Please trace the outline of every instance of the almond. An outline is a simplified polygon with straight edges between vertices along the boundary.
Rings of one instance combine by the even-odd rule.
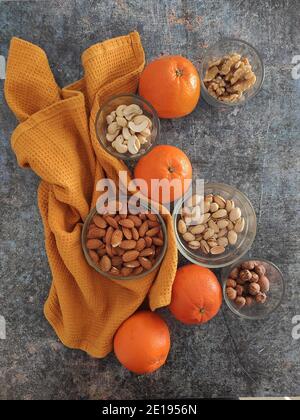
[[[132,232],[129,228],[123,227],[122,226],[122,230],[124,235],[127,240],[131,240],[132,238],[133,237]]]
[[[114,256],[113,251],[113,250],[112,246],[107,244],[105,250],[106,248],[106,253],[110,256],[108,257],[112,257]]]
[[[105,216],[105,219],[108,224],[115,229],[118,229],[118,224],[117,222],[112,216],[108,215],[109,216]]]
[[[149,220],[148,223],[149,228],[160,227],[160,223],[156,221],[153,221]]]
[[[118,247],[121,243],[123,238],[123,232],[120,230],[118,229],[114,231],[111,238],[111,246],[114,248]]]
[[[135,227],[131,229],[132,234],[132,238],[137,241],[138,241],[139,237],[139,235],[138,231]]]
[[[109,227],[106,232],[105,239],[106,246],[107,245],[111,246],[109,245],[111,245],[111,241],[112,235],[114,231],[113,227],[109,226]]]
[[[94,227],[96,228],[89,229],[87,236],[87,238],[91,239],[96,238],[101,238],[105,236],[106,232],[106,230],[105,229]]]
[[[137,241],[136,245],[136,249],[137,251],[141,251],[146,247],[146,243],[145,239],[141,238]]]
[[[99,264],[100,268],[103,272],[107,272],[110,271],[111,267],[111,262],[110,258],[106,255],[104,255],[101,259]]]
[[[153,242],[153,238],[148,236],[147,236],[143,239],[145,239],[146,247],[151,247]]]
[[[141,266],[137,267],[133,270],[133,275],[137,275],[141,274],[144,270],[145,269]]]
[[[107,223],[103,217],[97,214],[97,215],[94,216],[93,221],[99,228],[105,229],[107,227]]]
[[[163,246],[164,242],[162,239],[155,237],[154,238],[153,236],[152,241],[154,245],[159,247]]]
[[[157,222],[158,220],[156,215],[152,213],[147,213],[146,216],[149,220],[153,222]]]
[[[121,257],[122,256],[114,256],[111,261],[113,266],[115,266],[116,267],[121,265],[123,261]]]
[[[142,250],[139,255],[141,256],[139,257],[147,257],[151,256],[155,254],[155,250],[152,248],[146,248]]]
[[[92,260],[96,263],[99,261],[99,255],[93,250],[89,250],[89,254]]]
[[[122,257],[122,258],[124,262],[128,262],[133,261],[137,259],[139,255],[139,251],[133,250],[128,250],[130,251],[125,252],[123,256]]]
[[[138,228],[142,225],[142,221],[138,216],[134,215],[129,215],[128,218],[129,219],[133,221],[134,222],[134,226],[137,228]]]
[[[106,247],[102,248],[97,250],[97,255],[98,253],[99,257],[101,257],[105,255],[106,255],[107,251],[106,252]]]
[[[127,219],[121,219],[119,222],[120,225],[122,226],[130,229],[134,227],[134,223],[131,219],[125,218]]]
[[[140,227],[139,229],[139,233],[140,237],[144,237],[145,235],[148,230],[148,221],[144,221]]]
[[[152,268],[152,264],[150,260],[144,257],[139,257],[138,260],[140,262],[141,266],[145,268],[146,270],[150,270]]]
[[[137,242],[134,240],[124,240],[119,244],[121,245],[119,245],[121,249],[130,250],[135,249],[136,247]]]
[[[115,250],[117,254],[117,256],[122,256],[125,252],[125,250],[120,248],[121,247],[116,247]]]
[[[121,272],[122,276],[127,277],[132,273],[133,269],[128,267],[123,267],[121,270]]]
[[[88,239],[86,243],[86,247],[90,250],[93,250],[99,248],[102,244],[103,243],[99,240],[97,239]]]
[[[158,227],[155,227],[151,229],[146,232],[146,236],[152,237],[157,235],[159,233],[160,229],[159,225]]]
[[[120,270],[117,268],[113,266],[110,271],[110,274],[115,275],[120,275]]]
[[[134,268],[136,268],[140,266],[140,262],[137,260],[133,260],[135,261],[125,262],[124,265],[125,267]]]

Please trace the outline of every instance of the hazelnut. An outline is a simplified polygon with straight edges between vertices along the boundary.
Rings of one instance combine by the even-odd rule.
[[[238,296],[242,296],[245,291],[245,288],[241,285],[237,285],[236,289],[237,295]]]
[[[270,284],[269,279],[265,276],[261,276],[259,279],[258,283],[260,287],[261,292],[264,293],[268,292],[270,289]]]
[[[247,296],[246,299],[246,306],[252,306],[254,303],[254,298],[250,296]]]
[[[230,278],[234,279],[234,280],[238,279],[239,275],[239,268],[237,267],[233,269],[230,274]]]
[[[264,275],[265,275],[266,271],[265,267],[261,264],[257,265],[254,269],[254,270],[259,276],[260,277]]]
[[[235,300],[237,296],[237,293],[235,289],[231,287],[228,287],[226,290],[227,295],[230,300]]]
[[[242,269],[251,270],[253,270],[255,267],[255,262],[253,261],[247,261],[243,263],[242,264]]]
[[[249,286],[249,292],[252,296],[256,296],[260,291],[260,285],[259,287],[258,283],[251,283]]]
[[[229,277],[226,283],[227,287],[236,288],[237,284],[235,280],[230,278]]]
[[[246,284],[246,280],[243,280],[239,278],[240,279],[236,279],[238,280],[236,281],[238,285],[242,285],[242,286]]]
[[[253,271],[251,271],[251,274],[252,276],[250,281],[253,282],[257,283],[259,279],[259,278],[258,274]]]
[[[243,281],[249,281],[251,279],[252,275],[250,271],[248,270],[242,270],[239,275],[239,278]]]
[[[256,302],[259,303],[263,304],[265,303],[267,299],[267,295],[264,293],[259,292],[255,297]]]
[[[235,300],[235,302],[236,306],[240,309],[244,307],[246,304],[246,299],[243,297],[237,297]]]

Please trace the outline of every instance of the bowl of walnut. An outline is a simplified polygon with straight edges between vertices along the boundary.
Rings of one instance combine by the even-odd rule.
[[[201,88],[201,94],[204,100],[209,104],[213,106],[225,108],[244,104],[259,92],[263,84],[265,72],[262,60],[258,52],[255,48],[245,41],[234,39],[224,39],[207,49],[200,66]]]
[[[262,319],[268,316],[278,308],[283,299],[285,291],[285,283],[283,275],[277,266],[271,262],[261,258],[259,259],[247,259],[241,260],[222,271],[222,276],[224,300],[233,313],[245,319],[256,320]]]

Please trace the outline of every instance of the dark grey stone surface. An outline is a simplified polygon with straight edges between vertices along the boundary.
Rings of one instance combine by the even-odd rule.
[[[7,56],[10,37],[18,36],[40,45],[47,52],[54,74],[62,86],[82,76],[80,54],[93,43],[137,29],[140,33],[148,60],[163,53],[186,55],[197,65],[208,45],[227,35],[247,40],[260,51],[266,67],[266,79],[262,90],[256,98],[244,107],[228,113],[214,110],[200,104],[192,114],[183,119],[162,122],[161,142],[177,145],[186,151],[194,165],[195,175],[235,185],[247,194],[255,207],[258,217],[258,233],[251,254],[271,259],[283,270],[287,284],[287,293],[282,307],[264,322],[245,322],[233,316],[225,306],[214,320],[202,327],[186,327],[174,320],[166,309],[161,311],[170,326],[172,337],[172,348],[167,364],[151,376],[135,376],[122,368],[112,354],[104,360],[91,359],[82,352],[69,350],[60,343],[43,316],[43,306],[51,281],[51,277],[44,248],[42,226],[36,203],[37,178],[32,172],[19,169],[10,147],[9,137],[17,123],[3,100],[3,80],[0,81],[1,108],[0,113],[0,162],[1,184],[0,313],[7,321],[7,340],[0,340],[0,399],[70,399],[141,398],[300,395],[300,341],[292,338],[292,318],[300,313],[299,214],[299,199],[300,81],[292,78],[292,57],[300,53],[300,5],[298,0],[232,1],[226,0],[204,1],[180,0],[148,1],[130,0],[77,1],[50,0],[46,1],[0,1],[0,54]]]

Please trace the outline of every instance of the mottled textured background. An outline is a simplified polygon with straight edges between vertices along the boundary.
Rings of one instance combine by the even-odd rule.
[[[36,203],[37,178],[32,172],[19,169],[10,147],[10,136],[17,123],[3,100],[3,80],[0,81],[0,164],[1,184],[0,313],[7,321],[7,340],[0,340],[0,399],[74,399],[139,398],[300,395],[300,342],[292,339],[292,318],[300,312],[299,216],[300,122],[300,81],[292,78],[292,57],[300,53],[300,5],[298,0],[234,0],[194,1],[188,0],[154,1],[127,0],[77,1],[48,0],[44,1],[0,1],[0,54],[6,57],[11,37],[18,36],[37,44],[46,50],[57,81],[63,86],[82,76],[80,55],[90,44],[137,29],[140,33],[148,60],[165,53],[185,55],[198,65],[207,46],[227,35],[250,41],[260,52],[266,67],[265,83],[259,95],[244,107],[228,112],[216,111],[200,103],[194,112],[184,119],[163,121],[161,141],[181,147],[187,152],[194,166],[195,175],[235,185],[247,194],[255,207],[258,218],[258,233],[251,254],[271,259],[283,270],[288,287],[283,306],[267,320],[262,322],[247,322],[234,317],[225,306],[213,321],[202,327],[186,327],[174,320],[166,309],[161,311],[170,327],[172,336],[172,348],[167,364],[151,376],[135,376],[123,369],[112,355],[103,360],[91,359],[82,352],[69,350],[60,343],[43,316],[43,304],[48,293],[51,277],[44,248],[42,226]]]

